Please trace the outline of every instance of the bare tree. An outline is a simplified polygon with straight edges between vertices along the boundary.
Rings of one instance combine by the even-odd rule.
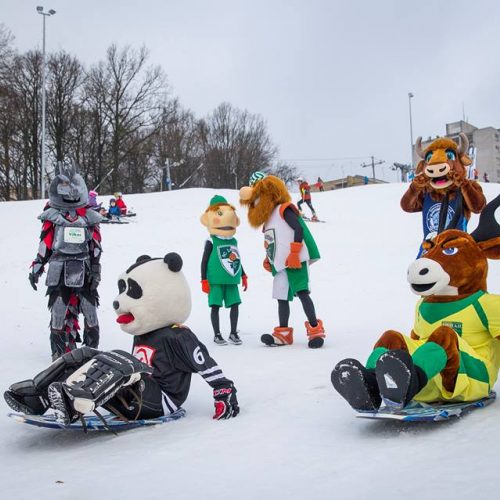
[[[75,121],[78,114],[78,109],[75,105],[77,98],[77,94],[84,78],[83,67],[77,59],[64,52],[60,52],[50,56],[48,62],[47,120],[48,124],[48,133],[56,162],[64,160],[67,155],[71,153],[71,143],[73,139],[71,129],[75,127]]]
[[[107,170],[112,172],[109,183],[112,190],[128,188],[131,180],[130,171],[134,177],[139,172],[134,172],[133,165],[126,165],[128,156],[134,149],[140,147],[156,130],[155,126],[158,122],[159,100],[166,92],[166,82],[162,69],[157,66],[146,66],[149,52],[144,47],[137,51],[129,47],[120,50],[113,44],[107,51],[106,60],[99,63],[91,69],[88,76],[90,83],[87,89],[92,93],[86,96],[95,103],[99,103],[98,111],[104,114],[97,119],[104,124],[109,137],[109,161],[106,165]]]
[[[166,185],[166,165],[168,160],[172,166],[171,177],[174,186],[178,186],[190,177],[186,185],[191,186],[197,185],[199,179],[192,175],[200,163],[201,152],[198,139],[196,119],[191,111],[183,109],[178,100],[174,99],[164,103],[158,124],[154,142],[154,149],[155,153],[152,158],[155,167],[154,176],[156,183]]]
[[[268,169],[277,152],[268,134],[266,124],[260,116],[234,108],[230,103],[222,103],[205,119],[198,122],[198,133],[203,155],[205,169],[206,182],[208,186],[220,188],[237,187],[248,179],[253,171]]]
[[[40,148],[41,116],[41,91],[42,57],[40,51],[30,51],[25,54],[14,56],[6,82],[10,92],[11,104],[12,108],[15,112],[14,117],[17,137],[16,139],[19,156],[14,172],[13,185],[18,199],[25,199],[38,196],[39,188],[41,155]]]
[[[281,179],[289,186],[296,180],[299,174],[298,173],[297,168],[293,165],[280,161],[274,167],[270,168],[269,173],[273,174]]]

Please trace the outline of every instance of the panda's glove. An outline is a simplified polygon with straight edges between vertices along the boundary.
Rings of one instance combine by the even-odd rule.
[[[290,253],[286,259],[285,266],[290,269],[300,269],[302,266],[300,258],[300,253],[303,246],[303,242],[290,242]]]
[[[210,285],[207,279],[203,279],[205,280],[201,280],[202,290],[203,292],[208,294],[210,291]]]
[[[212,418],[216,420],[227,419],[238,416],[240,410],[238,405],[238,401],[236,395],[237,390],[232,383],[228,386],[215,388],[213,392],[214,398],[215,413]]]

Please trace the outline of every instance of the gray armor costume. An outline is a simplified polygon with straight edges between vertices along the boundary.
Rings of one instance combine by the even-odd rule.
[[[34,289],[47,263],[49,264],[46,281],[51,317],[50,327],[52,355],[54,359],[76,348],[76,342],[80,342],[78,317],[81,312],[84,317],[83,344],[97,349],[99,341],[99,328],[97,315],[98,297],[97,289],[100,279],[100,260],[101,250],[99,222],[103,219],[98,213],[87,207],[88,199],[87,187],[75,166],[67,167],[58,164],[55,177],[50,186],[50,198],[45,210],[39,217],[43,224],[38,253],[33,263],[29,279]]]

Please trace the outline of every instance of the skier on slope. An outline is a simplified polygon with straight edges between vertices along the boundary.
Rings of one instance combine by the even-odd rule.
[[[300,215],[303,216],[302,203],[306,203],[310,209],[312,213],[311,220],[316,221],[318,220],[316,213],[312,205],[311,196],[311,189],[309,184],[301,177],[297,178],[297,183],[299,184],[299,188],[301,196],[301,199],[298,201],[297,206],[300,212]]]
[[[102,217],[95,211],[87,207],[88,199],[87,188],[75,165],[68,167],[60,163],[56,169],[56,175],[49,187],[49,201],[44,211],[39,217],[43,224],[38,252],[32,264],[29,279],[32,287],[37,291],[37,284],[47,265],[48,269],[46,282],[51,314],[50,328],[51,358],[55,359],[76,348],[76,343],[80,341],[78,316],[81,312],[84,316],[83,344],[96,349],[99,343],[99,327],[97,315],[98,299],[97,289],[101,274],[100,258],[101,254],[101,237],[99,226]]]

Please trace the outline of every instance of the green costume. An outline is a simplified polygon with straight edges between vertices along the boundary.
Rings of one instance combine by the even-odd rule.
[[[241,261],[237,245],[237,241],[234,237],[229,239],[211,235],[212,249],[208,262],[207,269],[207,279],[210,285],[210,291],[208,295],[209,306],[222,306],[223,304],[228,308],[236,304],[240,304],[241,300],[238,287],[241,281],[242,271]]]

